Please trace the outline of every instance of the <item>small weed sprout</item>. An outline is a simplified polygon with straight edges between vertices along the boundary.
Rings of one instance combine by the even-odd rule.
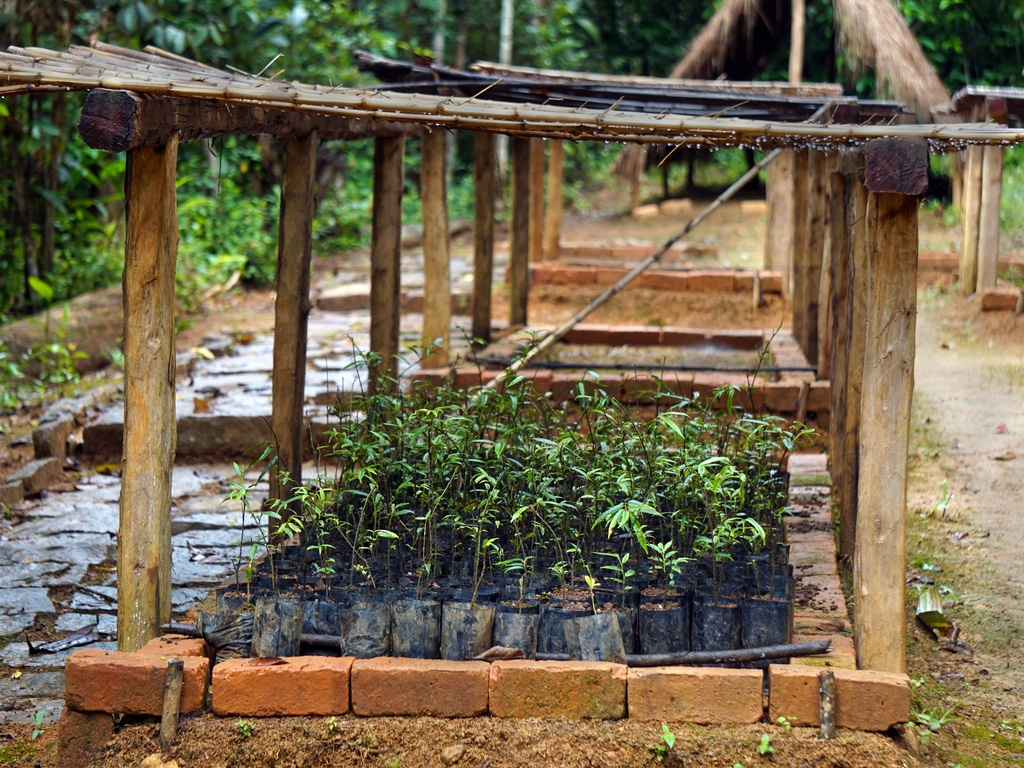
[[[676,736],[665,723],[661,724],[660,743],[659,743],[650,748],[658,762],[662,762],[671,754],[674,749],[676,741]]]
[[[775,749],[771,744],[771,736],[767,733],[763,733],[758,746],[758,752],[761,757],[769,757],[775,753]]]
[[[783,716],[778,716],[777,723],[787,732],[791,731],[793,725],[796,721],[796,719],[790,718]]]
[[[255,723],[251,720],[240,719],[235,723],[242,738],[247,739],[251,737],[255,730]]]
[[[31,739],[35,740],[45,732],[42,726],[45,716],[45,712],[41,710],[35,712],[33,716],[33,722],[34,728],[31,734]]]

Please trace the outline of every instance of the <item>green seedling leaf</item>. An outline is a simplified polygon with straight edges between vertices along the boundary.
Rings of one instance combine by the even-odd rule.
[[[952,627],[952,623],[944,616],[938,590],[933,586],[927,586],[919,591],[916,619],[930,630],[936,638],[947,635]]]

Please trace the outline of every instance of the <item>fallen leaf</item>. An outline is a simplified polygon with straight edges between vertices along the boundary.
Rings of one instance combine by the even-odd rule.
[[[22,672],[19,670],[15,670],[11,675],[11,679],[15,679],[15,680],[19,679],[22,675]]]
[[[967,532],[957,532],[948,537],[952,541],[959,541],[965,538],[969,535]]]
[[[190,349],[190,353],[195,357],[210,360],[214,359],[214,354],[208,349],[204,347],[194,347]]]
[[[1000,424],[995,428],[994,433],[997,434],[1006,434],[1008,430],[1005,424]]]
[[[993,457],[996,461],[1010,461],[1016,459],[1016,454],[1012,452],[1006,452],[1006,453]]]
[[[211,407],[209,401],[203,398],[195,397],[193,400],[193,412],[196,414],[207,414],[211,412]]]
[[[121,470],[120,464],[100,464],[95,468],[97,473],[105,475],[119,475]]]

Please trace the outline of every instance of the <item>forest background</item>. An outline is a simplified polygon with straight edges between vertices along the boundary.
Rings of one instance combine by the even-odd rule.
[[[152,45],[213,65],[310,83],[357,85],[374,83],[354,63],[353,50],[364,49],[393,58],[429,57],[455,67],[498,58],[500,1],[451,0],[0,0],[0,46],[63,48],[97,39],[134,48]],[[0,97],[0,324],[120,280],[123,257],[122,228],[124,156],[89,149],[76,135],[75,124],[84,93]],[[269,285],[274,279],[280,163],[277,146],[268,138],[231,138],[183,145],[179,154],[178,203],[181,232],[178,268],[178,298],[185,317],[207,287],[238,278],[246,285]],[[513,62],[518,65],[621,74],[665,76],[720,3],[692,0],[514,0]],[[897,4],[950,92],[966,85],[1024,86],[1024,4],[1017,0],[898,0]],[[367,244],[373,155],[367,142],[324,142],[319,150],[314,252],[331,255]],[[848,94],[877,97],[873,72],[854,72],[836,49],[832,2],[808,0],[804,80],[841,82]],[[565,193],[568,205],[585,208],[587,186],[605,183],[618,147],[583,143],[568,146]],[[471,216],[472,148],[469,136],[460,136],[454,148],[449,205],[452,218]],[[1003,225],[1010,238],[1024,230],[1024,151],[1008,152]],[[697,178],[711,184],[742,172],[746,163],[741,151],[720,151],[702,162]],[[406,222],[419,217],[417,145],[412,142],[407,153]],[[784,45],[757,75],[757,79],[785,80],[789,50]],[[14,377],[23,361],[10,359],[0,342],[0,379]]]

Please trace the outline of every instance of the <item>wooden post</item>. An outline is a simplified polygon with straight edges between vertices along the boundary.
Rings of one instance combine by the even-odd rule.
[[[787,298],[791,297],[791,265],[793,230],[793,172],[795,151],[785,150],[767,168],[767,188],[766,193],[767,215],[767,233],[765,241],[764,268],[781,272],[783,283],[782,287],[783,295]]]
[[[529,139],[514,137],[511,140],[511,209],[509,233],[510,242],[509,265],[510,308],[509,322],[510,326],[521,326],[527,324],[527,315],[529,284],[529,212],[530,194],[529,187],[531,144]]]
[[[824,739],[834,739],[836,735],[835,717],[836,703],[836,694],[835,673],[831,670],[823,670],[819,675],[819,738]]]
[[[818,298],[817,327],[816,331],[817,341],[816,378],[820,380],[829,380],[831,375],[832,347],[833,343],[832,332],[832,261],[833,257],[830,231],[826,229],[822,259]]]
[[[118,650],[132,652],[161,634],[160,626],[171,619],[171,475],[176,447],[175,383],[174,288],[178,235],[175,176],[178,141],[174,136],[165,145],[129,151],[125,181],[126,217],[125,266],[123,276],[124,330],[124,430],[118,542],[117,619]]]
[[[906,490],[915,342],[918,241],[918,198],[927,187],[927,146],[923,139],[877,139],[866,144],[866,183],[870,191],[867,215],[868,239],[868,267],[870,288],[861,411],[860,482],[854,563],[855,637],[858,668],[903,673],[906,667],[905,622]]]
[[[496,155],[494,134],[481,132],[474,134],[474,262],[472,338],[489,344],[491,338],[491,319],[494,237],[494,218],[496,173]]]
[[[977,256],[977,290],[995,289],[997,280],[1000,228],[1000,216],[1004,149],[1000,147],[987,146],[983,148],[981,193]]]
[[[421,164],[421,191],[424,261],[424,304],[423,345],[438,343],[432,352],[422,360],[422,368],[438,368],[448,366],[451,307],[447,198],[446,185],[446,132],[439,129],[423,134]]]
[[[400,272],[404,138],[375,138],[372,220],[370,310],[371,316],[370,341],[371,351],[380,356],[380,363],[371,373],[369,385],[370,391],[379,385],[382,377],[387,380],[386,387],[391,390],[397,383],[397,356],[399,349],[400,315]]]
[[[803,338],[799,340],[808,362],[815,365],[818,361],[819,334],[819,312],[825,242],[825,219],[827,200],[827,158],[822,151],[810,151],[808,155],[807,228],[805,263],[805,278],[802,282],[803,295],[798,299],[804,308]]]
[[[984,148],[975,144],[966,149],[962,218],[963,237],[960,264],[960,292],[962,296],[969,296],[977,291],[978,251],[978,244],[981,208]]]
[[[560,237],[563,212],[564,150],[564,144],[562,140],[551,140],[550,145],[550,152],[548,172],[548,181],[547,204],[544,210],[544,217],[543,258],[548,261],[558,259],[560,255]]]
[[[285,140],[280,206],[272,384],[272,409],[271,424],[279,457],[277,469],[270,473],[270,498],[287,500],[293,488],[301,483],[303,451],[303,415],[308,317],[310,308],[310,268],[312,245],[312,224],[315,207],[315,185],[317,136],[315,131],[303,137]],[[289,511],[293,514],[300,512],[301,503],[293,502]]]
[[[808,235],[809,217],[810,171],[810,153],[807,149],[795,153],[793,167],[792,222],[792,249],[789,267],[790,278],[792,322],[792,335],[806,356],[808,352],[805,348],[806,328],[808,322],[807,287],[809,277],[807,273],[809,239]]]
[[[545,218],[544,207],[545,167],[545,141],[540,138],[530,138],[529,185],[529,263],[540,262],[543,258]]]
[[[868,190],[857,179],[859,152],[847,151],[837,157],[831,178],[830,209],[831,259],[829,265],[832,338],[830,373],[830,471],[833,484],[835,505],[839,512],[839,561],[841,566],[849,571],[854,553],[857,510],[858,442],[864,341],[866,330],[867,289],[864,262],[866,243],[864,221]]]

